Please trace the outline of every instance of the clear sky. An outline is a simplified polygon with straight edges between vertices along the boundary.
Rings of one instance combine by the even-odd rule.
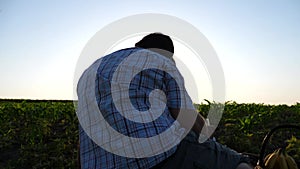
[[[198,28],[208,39],[216,51],[223,67],[226,81],[226,100],[232,100],[241,103],[292,104],[300,101],[300,0],[275,0],[263,1],[259,0],[197,1],[156,0],[148,1],[112,1],[83,1],[67,0],[63,1],[57,0],[46,1],[32,0],[0,0],[0,98],[58,99],[73,99],[73,76],[77,60],[84,46],[91,37],[104,26],[118,19],[135,14],[148,13],[157,13],[168,14],[183,19]],[[209,96],[203,95],[204,98]]]

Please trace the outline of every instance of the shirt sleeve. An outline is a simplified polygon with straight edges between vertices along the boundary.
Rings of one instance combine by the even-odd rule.
[[[167,101],[167,105],[169,108],[194,109],[193,103],[189,95],[186,90],[183,76],[181,74],[175,65],[176,64],[173,64],[168,66],[170,67],[166,70],[168,70],[165,75],[166,93]]]

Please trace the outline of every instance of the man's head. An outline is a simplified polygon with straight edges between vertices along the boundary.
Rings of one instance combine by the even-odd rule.
[[[170,37],[161,33],[152,33],[148,35],[135,44],[136,47],[145,48],[143,49],[148,49],[161,54],[171,59],[174,53],[174,48],[173,43]]]

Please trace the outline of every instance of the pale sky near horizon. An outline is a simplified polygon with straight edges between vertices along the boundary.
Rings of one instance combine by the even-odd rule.
[[[77,1],[70,0],[64,1],[55,0],[51,1],[26,0],[0,0],[0,78],[1,82],[0,93],[0,98],[51,99],[73,99],[73,79],[76,63],[81,51],[90,38],[103,27],[117,20],[130,15],[146,13],[158,13],[171,15],[184,20],[195,26],[198,30],[204,34],[216,51],[223,67],[226,84],[226,99],[242,103],[289,104],[294,104],[300,100],[300,0],[272,0],[264,1],[258,0],[198,1],[178,1],[174,0],[160,1],[156,0],[148,1]],[[205,93],[199,93],[204,98],[211,98]]]

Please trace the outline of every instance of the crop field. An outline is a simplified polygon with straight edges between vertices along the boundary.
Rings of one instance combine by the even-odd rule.
[[[23,100],[0,100],[0,168],[78,168],[78,122],[72,101],[53,101],[47,100],[43,101]],[[255,154],[259,154],[262,142],[264,137],[270,129],[278,125],[285,124],[295,124],[299,125],[300,119],[300,103],[289,106],[283,105],[247,104],[241,104],[234,102],[226,102],[225,109],[222,118],[217,129],[213,135],[219,142],[228,146],[239,152],[245,152]],[[285,129],[277,132],[272,136],[266,150],[270,152],[279,147],[286,147],[288,153],[298,162],[300,161],[300,131],[289,129]],[[201,114],[207,115],[210,105],[216,103],[209,103],[205,104],[195,105]]]

